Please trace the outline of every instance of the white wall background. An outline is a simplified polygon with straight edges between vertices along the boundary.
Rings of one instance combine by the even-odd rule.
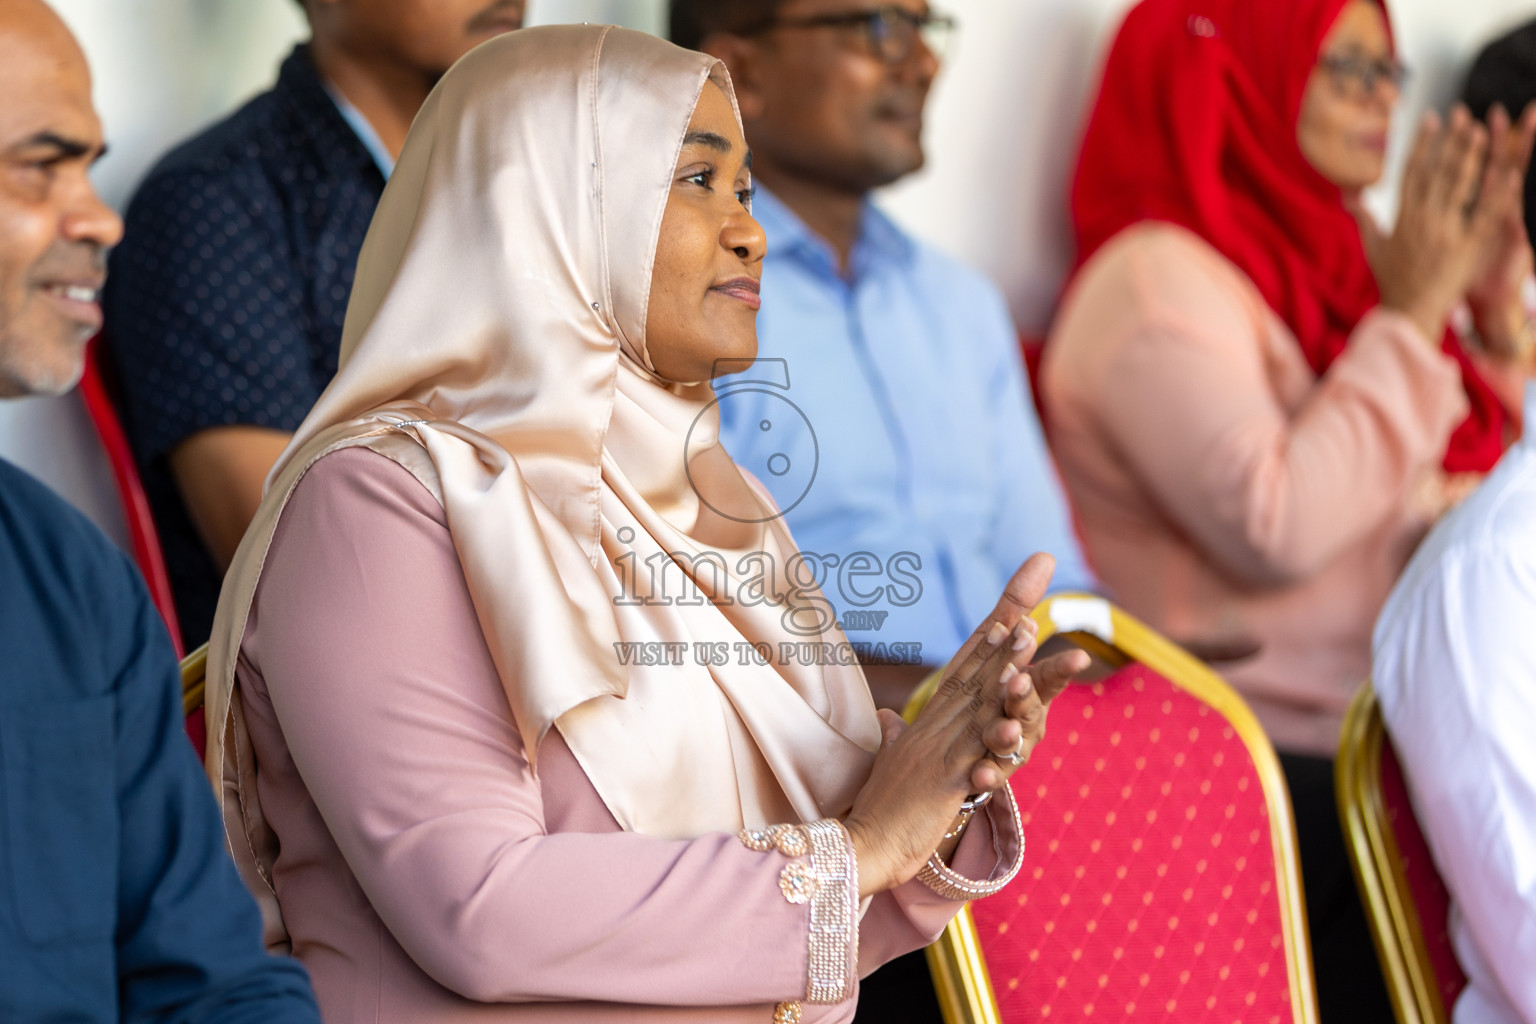
[[[1066,179],[1075,155],[1079,126],[1108,38],[1132,0],[935,0],[935,6],[956,13],[961,25],[929,107],[926,170],[889,190],[882,202],[903,224],[990,275],[1005,291],[1022,329],[1043,330],[1071,255],[1065,213]],[[96,74],[96,100],[114,150],[99,168],[98,185],[109,201],[122,206],[139,177],[162,151],[270,83],[280,59],[304,31],[294,0],[51,0],[80,38]],[[1394,149],[1400,159],[1409,123],[1427,103],[1442,107],[1458,91],[1465,65],[1482,43],[1536,14],[1535,0],[1389,0],[1404,58],[1413,69]],[[0,402],[0,455],[31,469],[79,504],[114,536],[123,536],[114,494],[77,398]],[[614,22],[650,31],[663,29],[665,0],[531,0],[530,24],[570,21]],[[1380,214],[1390,216],[1394,197],[1389,184],[1372,199]]]
[[[166,150],[271,84],[281,59],[306,32],[302,14],[294,0],[48,0],[77,34],[94,71],[96,107],[104,122],[111,150],[94,175],[103,197],[122,210],[142,174]],[[37,475],[81,508],[120,544],[126,545],[126,533],[106,462],[77,394],[0,402],[0,455]],[[531,0],[529,23],[578,21],[611,22],[651,31],[663,31],[665,4],[659,0]]]

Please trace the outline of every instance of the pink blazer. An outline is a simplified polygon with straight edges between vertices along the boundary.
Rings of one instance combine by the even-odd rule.
[[[1090,260],[1068,293],[1045,350],[1041,379],[1058,463],[1080,518],[1089,555],[1116,599],[1133,613],[1208,659],[1246,696],[1279,748],[1332,757],[1349,697],[1368,674],[1373,621],[1412,550],[1444,503],[1440,462],[1448,437],[1467,411],[1457,368],[1403,316],[1378,309],[1359,322],[1346,350],[1321,378],[1312,373],[1290,331],[1241,272],[1199,237],[1181,228],[1148,222],[1122,232]]]

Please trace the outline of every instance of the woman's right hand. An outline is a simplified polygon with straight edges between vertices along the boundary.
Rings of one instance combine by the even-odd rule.
[[[1407,314],[1435,347],[1439,346],[1447,317],[1468,291],[1482,259],[1513,204],[1521,203],[1523,183],[1511,160],[1488,160],[1489,131],[1474,119],[1464,106],[1457,106],[1444,126],[1433,112],[1425,116],[1403,177],[1400,210],[1394,230],[1377,249],[1375,270],[1383,306]]]
[[[998,604],[944,670],[943,681],[914,723],[907,727],[894,712],[880,711],[883,740],[868,780],[859,793],[845,822],[855,849],[862,897],[890,889],[912,878],[940,846],[966,795],[1003,786],[1013,771],[1005,757],[1016,751],[1026,759],[1044,733],[1046,707],[1074,676],[1087,668],[1090,659],[1083,651],[1068,651],[1031,666],[1037,628],[1028,615],[1043,596],[1055,565],[1050,556],[1037,554],[1024,564],[1008,584]]]

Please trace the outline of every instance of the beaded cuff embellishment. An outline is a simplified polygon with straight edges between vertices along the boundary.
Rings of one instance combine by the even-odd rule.
[[[792,904],[809,906],[807,1002],[826,1004],[843,1002],[852,992],[854,952],[857,948],[858,898],[857,866],[851,852],[851,843],[842,824],[833,818],[802,825],[780,825],[742,831],[737,838],[750,849],[764,853],[776,851],[792,860],[780,872],[779,885],[784,898]],[[781,1003],[775,1008],[774,1024],[796,1024],[804,1009],[799,1001]]]

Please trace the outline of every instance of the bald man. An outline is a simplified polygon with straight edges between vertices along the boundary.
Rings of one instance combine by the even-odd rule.
[[[0,1021],[319,1023],[303,968],[264,953],[259,914],[225,853],[222,828],[201,767],[182,733],[179,676],[168,638],[132,565],[87,521],[39,483],[0,459],[0,983]],[[97,198],[86,173],[104,149],[85,58],[67,28],[41,0],[0,0],[0,399],[68,391],[82,373],[84,343],[100,326],[105,251],[119,240],[122,221]]]

